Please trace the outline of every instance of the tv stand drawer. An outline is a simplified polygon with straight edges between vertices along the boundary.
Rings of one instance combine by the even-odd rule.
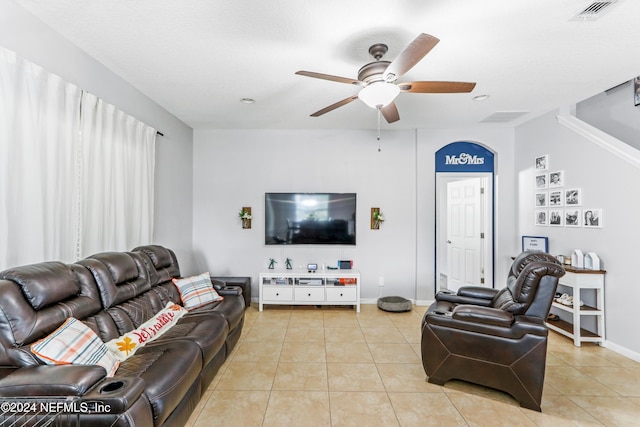
[[[299,288],[295,289],[295,301],[320,302],[325,301],[325,296],[324,287],[320,287],[316,288]]]
[[[326,289],[326,300],[329,302],[335,302],[348,301],[355,302],[357,299],[357,290],[355,286],[351,287],[345,286],[339,286],[341,287],[329,288]]]
[[[289,286],[277,286],[273,287],[263,286],[262,289],[263,294],[262,298],[267,301],[273,301],[288,302],[293,301],[293,289]]]

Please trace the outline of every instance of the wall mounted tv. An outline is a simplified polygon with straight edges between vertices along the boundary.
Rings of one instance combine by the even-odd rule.
[[[356,245],[356,193],[265,193],[265,245],[301,245],[305,244]]]

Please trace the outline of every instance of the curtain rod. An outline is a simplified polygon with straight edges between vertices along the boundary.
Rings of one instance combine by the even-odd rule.
[[[161,136],[165,136],[164,135],[162,132],[158,131],[157,130],[157,135]]]

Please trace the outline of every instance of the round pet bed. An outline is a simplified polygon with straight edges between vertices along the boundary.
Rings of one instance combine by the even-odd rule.
[[[386,297],[380,297],[377,301],[378,308],[384,311],[391,312],[404,312],[412,310],[412,305],[411,301],[399,296],[388,296]]]

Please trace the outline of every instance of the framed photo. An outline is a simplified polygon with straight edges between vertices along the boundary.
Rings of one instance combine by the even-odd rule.
[[[522,252],[529,251],[539,251],[548,252],[548,238],[539,236],[522,236]]]
[[[549,172],[549,188],[554,188],[563,187],[565,182],[564,171],[557,171],[553,172]]]
[[[544,171],[548,170],[548,165],[549,157],[548,155],[544,155],[535,158],[535,170],[538,171]]]
[[[547,196],[548,196],[547,192],[536,192],[535,195],[535,206],[536,208],[547,207]]]
[[[640,103],[640,76],[639,76],[635,78],[634,78],[633,82],[634,98],[634,105],[639,107]]]
[[[580,209],[564,209],[564,221],[565,227],[581,227],[582,212]]]
[[[547,215],[547,211],[545,210],[536,210],[535,213],[534,224],[538,226],[547,226],[548,224]]]
[[[595,209],[593,208],[586,209],[586,207],[583,211],[583,217],[584,221],[583,223],[583,227],[588,228],[602,228],[603,224],[602,223],[602,209],[600,208]]]
[[[538,189],[544,189],[548,188],[548,174],[546,173],[537,173],[535,177],[535,188]]]
[[[563,226],[563,210],[561,209],[550,209],[549,212],[549,226]]]
[[[581,204],[581,189],[577,188],[572,188],[574,189],[566,189],[565,192],[565,205],[566,207],[575,206],[580,206]]]
[[[548,202],[549,207],[554,207],[563,206],[564,194],[562,190],[556,190],[552,191],[549,191]]]

